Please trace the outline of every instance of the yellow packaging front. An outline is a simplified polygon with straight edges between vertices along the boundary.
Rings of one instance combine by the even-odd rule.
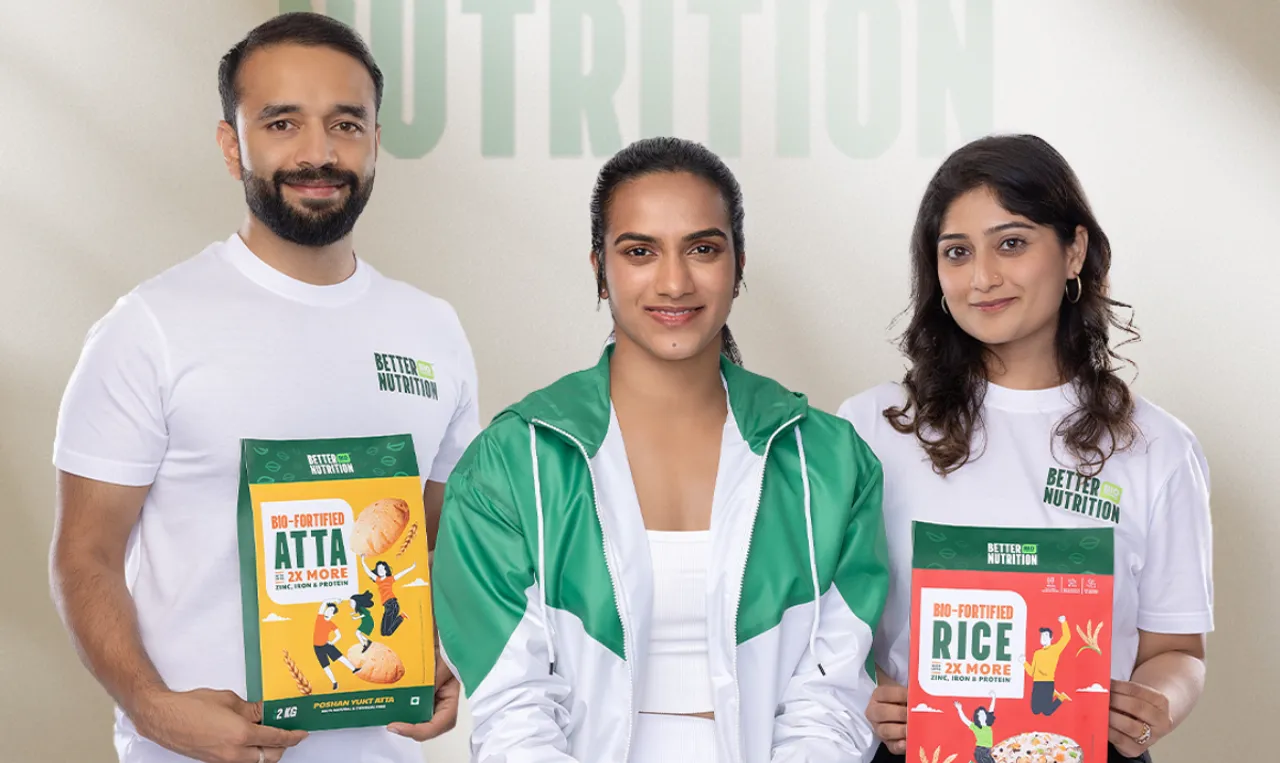
[[[242,440],[241,486],[238,519],[249,700],[264,702],[264,724],[283,728],[313,730],[421,722],[431,719],[434,673],[433,634],[425,516],[418,467],[410,434],[385,437],[279,441]]]

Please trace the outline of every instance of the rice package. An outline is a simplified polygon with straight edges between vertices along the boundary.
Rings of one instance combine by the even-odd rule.
[[[1112,528],[1064,529],[963,527],[916,522],[913,528],[913,556],[908,737],[908,761],[941,763],[1105,763],[1107,755],[1114,552]]]

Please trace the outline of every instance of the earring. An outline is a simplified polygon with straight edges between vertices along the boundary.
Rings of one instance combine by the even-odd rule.
[[[944,294],[941,300],[941,305],[943,312],[949,316],[951,315],[945,296]]]
[[[1073,280],[1077,283],[1077,292],[1074,298],[1071,297],[1069,286],[1072,281],[1067,281],[1063,288],[1069,303],[1074,304],[1079,302],[1083,294],[1083,289],[1082,280],[1078,274]]]

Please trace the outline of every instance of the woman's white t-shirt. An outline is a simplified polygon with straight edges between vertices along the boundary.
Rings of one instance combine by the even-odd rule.
[[[1112,678],[1128,680],[1135,666],[1139,630],[1168,634],[1201,634],[1213,630],[1212,554],[1208,466],[1197,439],[1179,420],[1138,397],[1135,416],[1142,435],[1130,450],[1113,455],[1095,478],[1079,476],[1054,429],[1075,407],[1071,386],[1027,392],[988,384],[982,412],[984,428],[975,438],[975,459],[944,478],[938,475],[914,435],[898,433],[883,416],[884,409],[906,403],[901,385],[887,383],[847,400],[839,410],[880,458],[884,471],[884,512],[891,571],[887,604],[873,643],[877,663],[894,681],[905,685],[908,673],[913,521],[996,527],[1114,527],[1115,549]]]

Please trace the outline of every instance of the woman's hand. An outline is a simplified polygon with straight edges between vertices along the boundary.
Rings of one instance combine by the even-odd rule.
[[[1112,680],[1111,684],[1109,741],[1126,757],[1137,757],[1158,740],[1171,732],[1173,728],[1169,699],[1162,692],[1144,685],[1127,681]]]
[[[866,716],[878,737],[892,753],[900,755],[905,753],[908,709],[908,695],[906,687],[897,684],[881,674],[880,684],[873,693],[866,712]]]

